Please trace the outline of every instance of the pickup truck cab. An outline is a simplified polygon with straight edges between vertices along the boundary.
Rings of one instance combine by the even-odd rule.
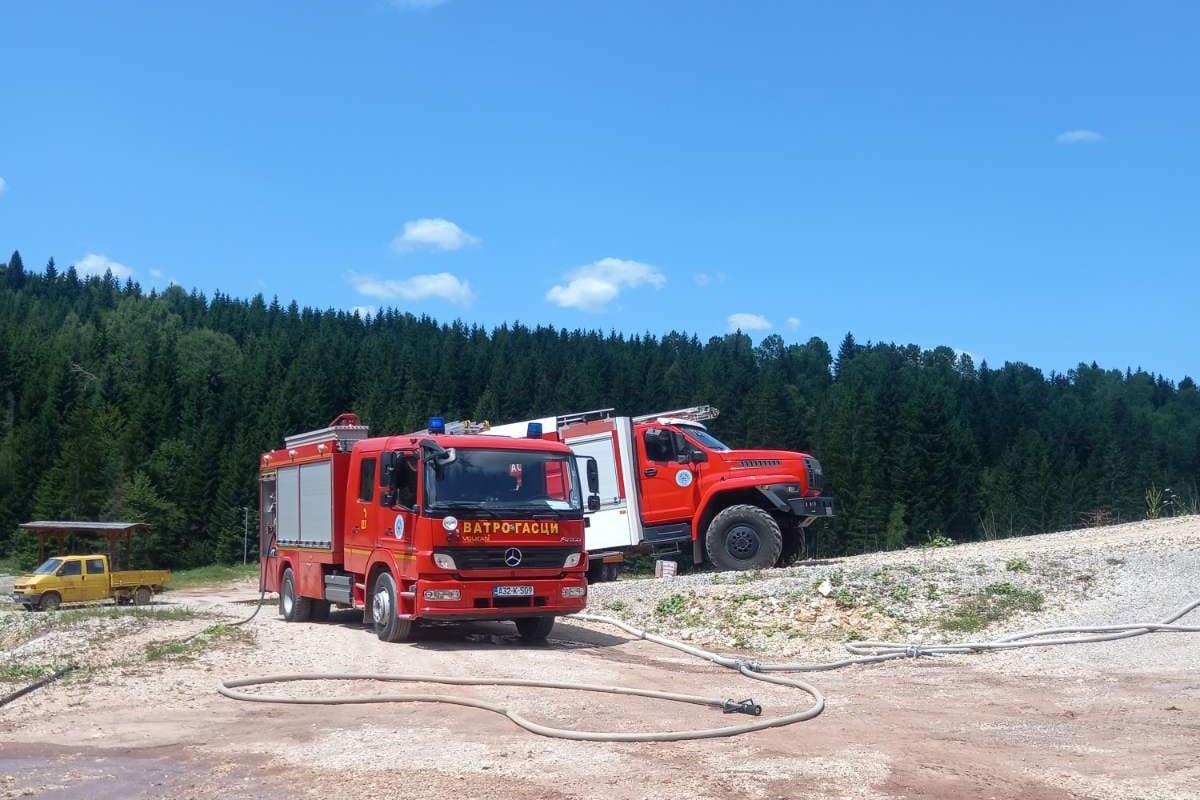
[[[119,604],[133,603],[139,605],[149,604],[154,593],[160,592],[171,576],[168,570],[111,571],[107,554],[51,557],[44,562],[31,573],[21,576],[15,583],[11,598],[14,603],[22,605],[28,610],[54,610],[62,604],[94,601],[112,598]]]

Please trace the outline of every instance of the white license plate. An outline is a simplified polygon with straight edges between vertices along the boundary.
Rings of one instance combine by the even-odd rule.
[[[534,593],[534,587],[530,585],[503,585],[494,587],[493,592],[493,597],[515,597],[532,596]]]

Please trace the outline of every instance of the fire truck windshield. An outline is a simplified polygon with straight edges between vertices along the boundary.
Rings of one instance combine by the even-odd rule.
[[[688,426],[682,428],[686,435],[696,443],[711,450],[722,452],[732,450],[729,447],[703,429]]]
[[[467,449],[458,447],[453,461],[435,466],[431,460],[426,463],[425,472],[426,507],[432,510],[463,510],[475,506],[493,513],[509,510],[515,512],[583,512],[583,498],[577,468],[573,459],[564,454],[517,450],[497,450]]]

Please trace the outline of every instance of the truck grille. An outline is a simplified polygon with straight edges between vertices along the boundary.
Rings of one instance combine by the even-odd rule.
[[[512,545],[513,546],[490,547],[437,548],[434,553],[444,553],[452,557],[459,570],[557,569],[562,569],[567,556],[578,551],[576,547],[547,547]],[[519,550],[521,556],[520,563],[514,567],[508,563],[508,552],[513,549]]]

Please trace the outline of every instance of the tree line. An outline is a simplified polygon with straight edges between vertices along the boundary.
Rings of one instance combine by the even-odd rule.
[[[630,335],[507,323],[493,329],[391,309],[369,316],[215,293],[211,298],[176,286],[147,292],[137,283],[58,270],[52,259],[41,272],[27,270],[16,252],[0,270],[0,551],[28,561],[31,541],[16,525],[32,519],[145,521],[153,527],[135,538],[134,563],[181,567],[240,560],[246,519],[253,539],[258,455],[292,433],[323,426],[338,413],[352,409],[378,433],[419,430],[431,414],[500,422],[608,406],[631,415],[706,403],[722,410],[711,431],[733,446],[806,450],[821,459],[839,514],[815,528],[822,554],[853,553],[940,541],[1016,535],[1196,510],[1200,457],[1200,393],[1191,377],[1176,383],[1141,371],[1103,369],[1093,362],[1059,375],[1016,362],[995,369],[945,347],[858,342],[848,333],[835,353],[819,337],[794,345],[773,334],[756,346],[741,332],[702,340],[688,333]]]

